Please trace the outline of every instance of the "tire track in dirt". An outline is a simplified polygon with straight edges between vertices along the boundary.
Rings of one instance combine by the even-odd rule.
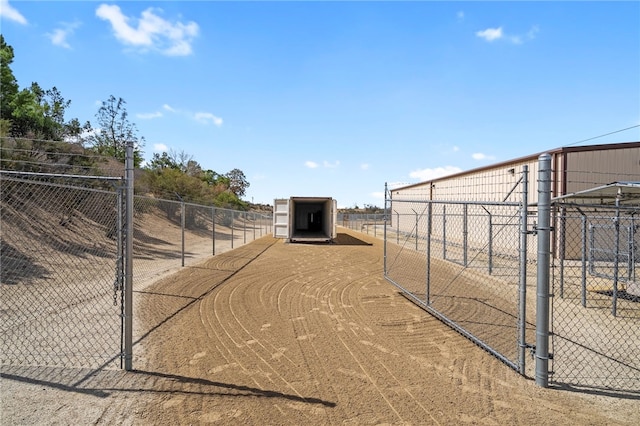
[[[265,283],[263,271],[261,271],[253,273],[245,272],[238,274],[239,285],[222,287],[213,299],[202,301],[201,314],[205,317],[210,329],[218,328],[223,332],[216,332],[216,339],[224,344],[228,352],[234,352],[232,364],[252,379],[256,387],[265,390],[275,389],[296,396],[301,403],[307,399],[294,383],[283,372],[296,367],[296,362],[285,354],[287,348],[269,339],[269,333],[264,333],[275,323],[278,329],[281,321],[274,317],[274,306],[265,305],[262,287]],[[296,418],[308,416],[305,410],[298,410]],[[284,417],[289,417],[288,411],[278,407]],[[261,270],[260,259],[255,265]],[[284,280],[284,288],[291,280]],[[260,318],[268,318],[272,322],[266,322]],[[225,345],[225,340],[232,343]],[[213,318],[211,312],[215,313]]]
[[[143,424],[210,423],[254,425],[277,424],[325,425],[330,424],[519,424],[526,423],[551,424],[567,420],[563,407],[572,407],[571,418],[581,423],[599,424],[614,423],[586,404],[536,387],[407,300],[382,278],[381,242],[353,232],[354,237],[372,245],[357,246],[288,244],[266,237],[233,254],[216,256],[191,272],[184,271],[167,284],[179,295],[199,296],[192,309],[184,308],[162,327],[149,351],[155,377],[160,378],[155,386],[163,390],[146,409]]]
[[[354,281],[335,274],[325,266],[307,267],[305,273],[317,277],[314,282],[315,287],[304,287],[301,291],[298,314],[302,316],[307,313],[305,320],[300,322],[302,337],[313,336],[312,338],[299,339],[301,348],[311,353],[311,357],[315,360],[312,365],[319,364],[323,371],[313,374],[321,380],[327,382],[335,381],[335,366],[327,365],[327,354],[342,353],[350,354],[351,360],[337,360],[350,367],[337,369],[338,374],[365,381],[358,386],[368,387],[381,398],[387,402],[386,408],[379,409],[383,413],[395,412],[394,422],[407,422],[406,418],[396,410],[396,406],[388,397],[389,392],[386,388],[398,388],[397,380],[393,385],[386,384],[382,387],[378,385],[380,372],[385,372],[385,367],[367,365],[371,362],[371,346],[378,351],[382,346],[378,343],[368,345],[372,332],[369,327],[351,318],[351,314],[345,315],[343,311],[353,307],[351,301],[346,302],[342,297]],[[318,250],[327,264],[335,264],[338,270],[342,268],[342,263],[351,264],[351,260],[348,251],[342,251],[344,247],[327,247],[332,253],[327,253],[324,248],[313,246],[303,250]],[[365,262],[361,257],[359,262],[353,264],[368,269]],[[325,334],[334,339],[327,343]],[[330,357],[332,365],[336,361],[336,357]],[[311,346],[312,350],[304,349],[304,345]],[[339,332],[347,330],[345,337]],[[377,380],[370,372],[375,371]],[[354,414],[347,412],[345,418]],[[372,272],[369,268],[365,277]],[[354,302],[360,302],[355,297]],[[329,334],[327,330],[334,331]],[[311,300],[311,304],[306,303]]]
[[[399,354],[393,349],[388,349],[388,338],[376,339],[381,332],[372,328],[375,324],[371,322],[371,318],[366,315],[367,309],[349,309],[350,315],[355,316],[356,323],[373,325],[362,330],[368,335],[358,342],[364,347],[364,351],[356,356],[365,358],[370,364],[373,359],[377,364],[368,368],[377,373],[377,377],[386,378],[385,388],[379,391],[383,393],[387,392],[395,399],[395,403],[391,401],[391,397],[386,399],[388,403],[397,414],[401,421],[406,421],[398,411],[410,406],[408,418],[413,419],[421,416],[419,412],[421,410],[424,416],[431,419],[430,424],[439,422],[411,391],[405,379],[400,377],[389,368],[390,363],[399,362]],[[385,285],[385,290],[389,289],[381,280],[382,272],[374,258],[371,262],[361,262],[357,265],[361,268],[358,279],[349,279],[340,295],[340,306],[361,306],[369,301],[380,299],[378,295],[367,295],[366,291],[370,288],[374,291],[376,286]],[[384,317],[398,310],[394,303],[382,305],[382,310],[377,309],[376,314]],[[384,355],[381,357],[371,355],[371,351]],[[387,295],[382,295],[382,299],[389,299],[388,292]]]
[[[423,405],[418,397],[414,395],[407,383],[404,379],[400,378],[388,367],[388,363],[377,358],[376,360],[389,379],[388,389],[400,393],[404,393],[410,398],[411,402],[402,401],[402,405],[414,404],[421,409],[425,416],[431,419],[429,423],[439,424],[438,420],[433,416],[432,411]],[[363,298],[359,290],[368,288],[364,282],[361,286],[359,281],[370,281],[379,274],[371,274],[350,282],[348,284],[341,293],[341,304],[345,306],[344,297],[345,290],[351,290],[348,295],[347,304],[350,306],[361,304]],[[361,340],[360,343],[383,353],[392,355],[397,354],[395,351],[391,350],[377,342],[371,342],[367,340]],[[354,312],[359,318],[359,323],[367,324],[372,319],[362,314],[364,310],[358,310]],[[384,317],[391,313],[390,310],[398,310],[394,305],[386,305],[389,307],[381,311],[376,312]],[[371,361],[371,356],[367,353],[364,355]],[[412,413],[412,417],[417,414],[419,417],[419,413]],[[398,415],[402,421],[402,415]],[[383,271],[377,271],[381,274]]]
[[[20,387],[25,388],[8,409],[17,418],[49,423],[165,425],[190,424],[273,425],[470,424],[534,424],[637,425],[640,421],[636,394],[625,397],[597,392],[585,393],[539,388],[410,302],[382,278],[382,242],[355,232],[349,232],[352,242],[361,241],[372,245],[293,245],[266,237],[182,270],[136,293],[136,322],[142,336],[134,346],[134,372],[89,372],[78,378],[61,379],[57,371],[23,384],[20,371],[2,375],[4,395],[17,394]],[[33,412],[24,418],[24,406]]]

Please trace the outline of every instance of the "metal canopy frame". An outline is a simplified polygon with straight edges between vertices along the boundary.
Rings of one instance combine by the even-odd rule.
[[[628,181],[626,182],[615,182],[601,186],[564,195],[552,198],[551,202],[568,202],[574,204],[587,204],[591,205],[595,204],[605,206],[636,206],[640,207],[640,181]]]
[[[576,206],[577,210],[586,218],[585,214],[580,207],[587,208],[599,208],[603,207],[614,208],[615,214],[613,221],[615,227],[614,240],[615,253],[614,257],[613,276],[612,308],[611,312],[614,318],[617,314],[618,284],[620,280],[619,273],[620,231],[619,229],[621,214],[629,214],[633,220],[634,216],[640,212],[640,182],[634,181],[616,182],[553,198],[552,203]],[[582,294],[583,306],[586,306],[586,284],[583,276]],[[631,254],[631,261],[635,263],[635,254]],[[586,260],[583,247],[583,265]],[[629,269],[634,270],[632,265]]]

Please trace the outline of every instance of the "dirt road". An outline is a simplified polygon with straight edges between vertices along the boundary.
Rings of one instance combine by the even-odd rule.
[[[30,369],[6,371],[2,382],[3,416],[0,421],[15,424],[220,424],[256,425],[477,424],[639,424],[640,412],[637,396],[614,397],[599,393],[581,393],[539,388],[401,296],[382,276],[382,241],[342,229],[336,245],[288,244],[269,236],[186,269],[136,293],[136,334],[134,372],[109,371],[91,372],[40,369],[37,378]]]

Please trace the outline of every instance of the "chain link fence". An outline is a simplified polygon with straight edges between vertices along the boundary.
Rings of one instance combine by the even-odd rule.
[[[97,366],[118,363],[121,350],[121,254],[118,229],[121,216],[121,180],[117,178],[68,177],[61,175],[14,173],[2,171],[0,175],[1,186],[0,279],[1,302],[0,321],[2,364],[19,365],[36,365]]]
[[[382,213],[338,213],[337,218],[337,225],[373,236],[377,238],[382,238],[384,234],[385,219],[386,215]]]
[[[564,384],[632,390],[640,390],[640,248],[640,206],[617,207],[602,205],[577,205],[563,202],[555,204],[557,244],[555,248],[557,255],[552,258],[552,353],[552,380]]]
[[[586,196],[587,202],[578,203],[569,196],[545,203],[543,193],[550,200],[551,183],[549,163],[541,164],[537,203],[528,204],[527,177],[521,180],[520,188],[509,193],[511,197],[520,196],[521,202],[482,202],[461,200],[459,196],[455,201],[429,200],[423,192],[409,198],[386,197],[384,222],[385,260],[385,278],[400,289],[406,296],[523,375],[536,378],[537,383],[545,386],[548,379],[553,385],[638,392],[640,388],[640,221],[640,182],[619,186],[631,192],[623,193],[611,184]],[[364,232],[366,220],[355,225]]]
[[[136,290],[145,287],[149,282],[169,273],[175,272],[178,268],[195,264],[208,257],[225,252],[255,240],[272,232],[272,220],[269,214],[233,210],[184,202],[158,199],[150,197],[135,195],[134,200],[134,259],[133,272],[134,286]]]
[[[126,230],[125,201],[123,179],[117,178],[6,171],[0,172],[1,194],[0,219],[1,223],[0,286],[1,297],[0,322],[2,364],[95,367],[122,366],[123,349],[124,285]],[[239,211],[135,195],[133,199],[133,290],[140,291],[156,280],[185,266],[193,265],[213,255],[225,252],[268,234],[273,230],[270,214]]]

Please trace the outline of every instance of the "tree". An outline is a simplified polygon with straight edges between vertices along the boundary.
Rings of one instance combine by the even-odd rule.
[[[88,141],[98,154],[111,156],[124,163],[126,155],[126,147],[128,142],[132,142],[134,147],[134,165],[139,166],[143,160],[141,148],[144,146],[144,137],[138,137],[136,124],[129,122],[125,99],[115,98],[112,94],[108,100],[103,102],[96,115],[99,127],[97,132],[88,139]]]
[[[66,141],[79,144],[82,144],[83,140],[83,135],[89,132],[92,128],[90,122],[87,120],[83,126],[77,118],[73,118],[67,123],[65,125],[64,137]]]
[[[167,152],[162,152],[162,154],[156,153],[153,154],[153,157],[146,167],[149,171],[159,172],[165,169],[174,169],[179,170],[180,166],[171,158]]]
[[[233,193],[238,197],[241,197],[245,195],[247,189],[250,185],[242,171],[236,168],[229,172],[225,175],[229,180],[229,190]]]
[[[64,116],[67,109],[71,105],[71,100],[65,100],[59,90],[54,85],[54,87],[43,92],[38,100],[42,106],[45,120],[45,128],[43,129],[47,135],[46,139],[62,140],[66,133],[67,127],[64,120]]]
[[[11,103],[19,91],[19,87],[16,79],[10,66],[14,58],[14,51],[12,47],[6,44],[4,37],[1,33],[0,36],[0,119],[5,120],[12,120],[12,112]]]
[[[17,136],[27,136],[39,139],[60,141],[64,139],[69,128],[65,121],[65,113],[72,101],[66,100],[55,86],[51,89],[45,90],[37,83],[33,82],[30,88],[18,92],[11,102],[12,112],[12,135]]]
[[[10,135],[18,137],[23,137],[38,138],[44,116],[43,111],[37,101],[37,96],[36,92],[39,88],[35,82],[30,89],[24,89],[17,92],[11,101],[9,106],[11,113],[10,120],[11,124],[10,129]],[[35,87],[36,91],[33,90]]]
[[[71,104],[71,100],[65,100],[60,91],[55,87],[45,90],[36,82],[32,82],[31,87],[20,90],[16,79],[10,66],[14,58],[14,51],[12,47],[6,44],[4,37],[0,33],[0,134],[58,141],[64,140],[68,136],[75,136],[82,132],[83,128],[77,119],[72,119],[69,123],[65,123],[65,112]]]

